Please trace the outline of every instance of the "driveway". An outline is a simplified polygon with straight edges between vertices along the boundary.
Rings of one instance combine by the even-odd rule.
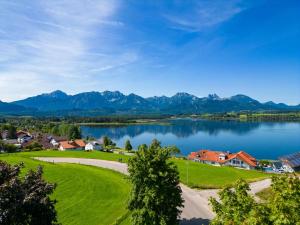
[[[184,207],[182,211],[181,218],[182,220],[181,225],[208,224],[210,220],[214,217],[214,213],[213,213],[209,204],[209,197],[218,197],[218,189],[198,190],[192,189],[183,184],[180,184],[182,191],[182,195],[184,199]],[[35,157],[34,159],[48,162],[57,163],[73,163],[93,166],[105,168],[109,169],[128,175],[127,164],[113,161],[102,160],[96,159],[74,158],[47,157],[46,157]],[[249,184],[251,189],[250,193],[254,195],[256,193],[270,186],[272,180],[267,179]]]

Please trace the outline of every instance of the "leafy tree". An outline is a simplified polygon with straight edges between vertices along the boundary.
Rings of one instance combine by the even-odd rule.
[[[25,147],[26,150],[31,151],[37,151],[42,150],[43,146],[43,145],[38,142],[35,141],[31,143]]]
[[[67,135],[69,140],[80,139],[81,137],[81,132],[79,127],[75,125],[71,125],[68,129],[68,135]]]
[[[12,153],[17,151],[17,147],[15,145],[11,144],[7,144],[2,141],[0,141],[0,151],[3,151],[8,153]]]
[[[130,140],[126,140],[125,145],[125,150],[129,151],[132,150],[132,146],[130,142]]]
[[[298,176],[294,175],[285,175],[283,176],[273,176],[272,179],[271,191],[272,195],[266,202],[260,203],[256,203],[253,198],[246,192],[249,190],[249,186],[245,181],[240,180],[234,185],[233,190],[228,187],[219,192],[220,202],[213,198],[210,199],[210,201],[216,216],[212,222],[213,225],[241,224],[248,225],[300,225],[300,180]]]
[[[103,143],[104,147],[113,146],[115,146],[115,144],[108,136],[104,136],[103,139]]]
[[[9,126],[8,127],[7,134],[7,138],[10,139],[16,139],[17,138],[16,131],[17,133],[16,128],[16,127],[11,125]]]
[[[56,126],[52,127],[51,132],[53,135],[58,135],[56,136],[60,135],[59,126],[58,125],[54,125]]]
[[[294,224],[299,225],[300,223],[300,178],[296,175],[274,176],[272,180],[271,190],[272,194],[268,206],[271,212],[270,219],[273,224],[286,224],[290,225]]]
[[[19,176],[22,165],[11,166],[4,161],[0,161],[0,225],[53,225],[57,224],[57,214],[55,208],[54,208],[56,201],[49,198],[55,188],[56,185],[45,182],[42,178],[43,171],[41,167],[38,167],[37,172],[30,170],[22,180]]]
[[[153,139],[151,144],[150,147],[156,149],[157,148],[161,148],[161,142],[156,139]]]
[[[128,164],[128,170],[130,174],[129,178],[132,184],[132,188],[130,198],[127,206],[132,213],[132,225],[174,225],[178,224],[178,217],[181,211],[180,209],[183,205],[183,200],[181,196],[182,191],[179,185],[179,174],[176,165],[168,160],[170,157],[171,152],[170,148],[166,147],[162,148],[155,140],[155,143],[149,147],[146,145],[141,145],[134,157],[130,158]]]
[[[254,203],[254,199],[247,193],[250,189],[248,184],[243,180],[238,180],[232,189],[229,187],[224,188],[223,190],[219,192],[220,202],[213,198],[210,199],[213,210],[216,214],[216,216],[212,223],[213,225],[230,224],[242,224],[248,217],[250,212],[253,207]]]

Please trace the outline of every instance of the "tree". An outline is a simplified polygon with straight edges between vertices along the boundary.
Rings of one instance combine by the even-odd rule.
[[[69,140],[80,139],[81,137],[81,132],[79,127],[75,125],[70,125],[70,126],[68,130],[68,134],[67,135]]]
[[[16,139],[17,138],[16,131],[16,127],[13,126],[13,125],[9,125],[11,126],[8,126],[7,137],[9,139]]]
[[[104,136],[103,139],[103,143],[104,147],[113,146],[115,146],[115,144],[108,136]]]
[[[287,175],[283,176],[273,176],[272,181],[271,190],[272,194],[270,198],[268,206],[271,212],[270,219],[273,224],[288,224],[292,225],[293,224],[300,225],[300,178],[296,175]]]
[[[132,146],[130,142],[130,140],[126,140],[125,145],[125,150],[129,151],[132,150]]]
[[[219,192],[220,202],[213,198],[209,199],[216,215],[211,224],[218,225],[236,224],[253,225],[300,225],[300,178],[296,175],[284,175],[282,176],[272,176],[271,193],[271,197],[262,203],[256,203],[253,197],[248,194],[249,186],[245,181],[240,180],[234,185],[233,190],[228,187]]]
[[[220,202],[213,198],[209,199],[211,204],[214,212],[216,213],[216,217],[214,219],[211,224],[215,225],[228,224],[242,224],[248,218],[249,214],[253,207],[255,203],[253,198],[247,193],[250,189],[248,184],[243,180],[238,180],[232,189],[229,187],[224,188],[223,190],[219,192]]]
[[[57,224],[57,214],[54,206],[55,206],[56,201],[50,199],[49,195],[52,195],[56,185],[45,182],[42,178],[43,171],[41,167],[38,167],[37,171],[30,170],[22,180],[19,176],[21,167],[24,165],[19,165],[11,166],[4,161],[0,161],[0,225],[53,225]]]
[[[171,153],[168,147],[163,148],[155,142],[157,144],[154,144],[149,147],[146,145],[141,145],[134,157],[130,158],[128,164],[129,178],[132,184],[132,188],[130,198],[127,206],[132,213],[132,224],[137,225],[174,225],[179,224],[178,217],[181,212],[180,208],[183,206],[183,200],[181,196],[182,191],[179,185],[179,174],[176,165],[172,162],[168,161]]]

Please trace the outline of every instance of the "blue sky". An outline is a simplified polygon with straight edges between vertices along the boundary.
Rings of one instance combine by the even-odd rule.
[[[249,1],[229,0],[195,0],[154,1],[126,0],[84,0],[80,1],[64,0],[0,0],[0,100],[11,101],[34,95],[59,89],[71,94],[86,91],[118,90],[126,94],[135,93],[142,96],[165,95],[170,96],[178,92],[187,92],[201,97],[213,92],[225,97],[240,93],[246,94],[261,101],[270,100],[292,104],[300,104],[300,1],[273,1],[253,0]]]

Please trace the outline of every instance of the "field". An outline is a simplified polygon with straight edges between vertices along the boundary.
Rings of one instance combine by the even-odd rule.
[[[128,162],[129,156],[110,153],[100,152],[66,151],[67,152],[51,151],[41,151],[37,152],[28,152],[8,154],[0,154],[0,160],[4,160],[12,164],[20,162],[24,162],[26,167],[24,170],[35,168],[41,164],[44,168],[44,175],[45,179],[51,182],[57,183],[57,188],[53,196],[58,202],[56,206],[58,213],[59,222],[63,225],[105,225],[110,224],[129,225],[130,221],[126,207],[126,202],[128,198],[130,190],[130,185],[124,175],[105,169],[75,164],[52,164],[34,160],[30,157],[63,157],[90,158],[117,161],[121,159],[124,162]],[[243,178],[249,182],[265,178],[269,175],[260,172],[243,170],[227,167],[216,167],[180,159],[171,159],[179,168],[181,182],[193,188],[219,188],[232,184],[239,178]],[[124,221],[114,222],[123,217]]]
[[[59,222],[63,225],[105,225],[112,224],[120,217],[126,214],[126,203],[130,187],[129,183],[123,175],[109,170],[88,166],[68,164],[51,164],[33,160],[20,154],[9,155],[0,155],[0,160],[4,160],[12,164],[22,161],[26,164],[24,170],[34,169],[39,165],[43,165],[44,169],[44,175],[45,179],[53,183],[57,183],[57,187],[53,197],[59,201],[56,206]]]
[[[237,179],[242,178],[250,182],[259,180],[267,177],[271,175],[260,172],[239,169],[228,167],[218,167],[199,163],[185,160],[177,159],[171,159],[178,167],[180,174],[181,182],[193,188],[221,188],[227,185],[233,184]],[[118,161],[122,158],[122,162],[128,162],[129,156],[117,154],[95,151],[91,152],[75,151],[67,151],[63,152],[57,151],[40,151],[38,152],[32,152],[16,153],[16,155],[21,155],[24,157],[33,157],[37,156],[52,157],[63,157],[86,158],[90,158],[107,160]]]
[[[271,175],[261,172],[252,170],[248,170],[238,169],[231,167],[220,167],[203,164],[196,162],[184,160],[180,160],[176,159],[174,162],[178,167],[180,174],[181,182],[193,188],[199,188],[203,189],[210,188],[221,188],[227,185],[232,185],[237,179],[242,178],[249,182],[260,180],[266,178]]]

